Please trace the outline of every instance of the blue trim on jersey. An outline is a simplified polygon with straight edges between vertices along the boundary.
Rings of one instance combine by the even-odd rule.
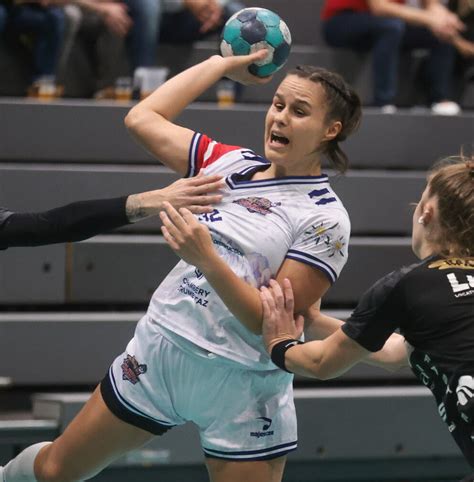
[[[329,182],[327,175],[311,176],[287,176],[279,178],[266,179],[262,180],[242,180],[234,179],[234,175],[245,175],[253,170],[256,172],[261,170],[261,166],[249,166],[239,172],[229,175],[226,179],[227,185],[232,189],[245,189],[251,187],[259,187],[266,186],[264,187],[283,185],[308,184],[321,184]]]
[[[295,260],[312,266],[319,269],[328,276],[329,280],[333,283],[337,280],[337,274],[331,266],[320,259],[313,256],[307,253],[295,250],[290,249],[287,253],[286,258]]]
[[[239,460],[259,460],[278,457],[297,449],[297,441],[291,442],[267,448],[255,450],[241,451],[225,451],[210,449],[203,447],[205,454],[212,457]]]
[[[113,371],[111,366],[109,370],[110,379],[112,383],[112,387],[116,396],[118,401],[128,410],[144,418],[146,418],[154,422],[171,427],[177,426],[175,424],[154,418],[141,411],[135,407],[126,400],[123,397],[118,390]]]
[[[188,162],[188,169],[185,177],[192,177],[196,175],[196,160],[197,152],[199,145],[199,141],[202,136],[202,134],[195,132],[193,136],[189,147]]]

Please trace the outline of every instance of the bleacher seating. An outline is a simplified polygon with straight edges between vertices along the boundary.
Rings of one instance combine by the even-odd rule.
[[[80,243],[28,249],[14,248],[0,254],[0,376],[9,376],[12,385],[1,390],[4,397],[18,389],[37,393],[52,387],[58,390],[91,387],[102,377],[113,357],[122,351],[155,288],[177,260],[160,235],[160,220],[152,219]],[[434,409],[434,404],[425,388],[414,387],[414,378],[408,370],[392,374],[364,364],[353,368],[341,380],[323,384],[297,377],[296,403],[300,420],[300,450],[291,457],[286,481],[338,480],[348,482],[355,479],[378,481],[399,477],[414,482],[461,475],[466,468]],[[66,99],[48,104],[2,97],[0,105],[0,205],[16,210],[42,210],[80,199],[115,196],[163,187],[177,176],[134,144],[124,128],[123,118],[132,104]],[[417,201],[424,187],[427,169],[436,159],[459,152],[459,146],[473,141],[474,113],[468,111],[451,118],[433,116],[425,109],[403,109],[391,117],[366,107],[361,129],[345,146],[353,168],[345,177],[331,173],[333,186],[346,205],[353,223],[349,263],[323,302],[333,315],[345,319],[363,291],[380,275],[415,259],[410,248],[411,214],[410,202]],[[293,30],[294,50],[289,64],[316,63],[343,73],[360,91],[366,105],[370,98],[370,58],[326,48],[320,39],[318,23],[321,0],[259,0],[259,5],[278,11]],[[261,152],[261,129],[267,104],[282,73],[269,86],[244,89],[242,102],[228,110],[216,107],[214,91],[204,95],[181,115],[178,122],[225,142],[239,143]],[[181,427],[164,438],[122,460],[96,480],[158,480],[194,480],[207,480],[206,472],[195,468],[202,459],[195,430]],[[58,434],[87,398],[87,394],[41,394],[34,398],[33,413],[0,417],[0,464],[20,447]],[[0,45],[0,94],[20,95],[26,83],[25,61]],[[166,46],[160,58],[163,63],[171,62],[173,73],[213,53],[216,43],[210,40],[187,48]],[[75,97],[86,91],[84,61],[80,47],[74,47],[66,93]],[[419,97],[407,76],[400,97],[407,102]],[[474,87],[467,85],[462,98],[464,108],[474,107]],[[401,77],[412,70],[407,64],[421,59],[405,57]],[[188,467],[198,470],[187,476]],[[320,477],[315,479],[315,463]]]
[[[294,0],[290,2],[282,0],[259,0],[258,6],[272,9],[281,15],[291,30],[293,42],[292,54],[288,64],[289,68],[298,64],[314,64],[340,72],[358,91],[366,105],[372,101],[371,55],[357,54],[349,50],[328,48],[322,39],[320,29],[320,10],[324,0]],[[23,96],[27,86],[29,73],[29,56],[25,51],[0,43],[0,95]],[[70,97],[89,97],[93,92],[93,86],[90,79],[93,78],[93,69],[79,40],[74,44],[68,64],[60,77],[65,86],[65,96]],[[217,52],[218,39],[214,38],[188,46],[161,45],[157,52],[157,64],[170,66],[173,74]],[[397,100],[398,105],[422,104],[427,101],[424,97],[424,90],[420,85],[419,67],[424,57],[424,52],[418,50],[411,54],[405,54],[401,57],[399,80],[400,90]],[[456,83],[456,98],[465,109],[474,109],[474,89],[469,81],[459,78]],[[242,102],[258,102],[264,95],[272,93],[272,87],[258,90],[245,89]],[[117,69],[117,73],[127,74],[127,61],[124,53],[121,64]],[[215,92],[211,91],[203,96],[203,100],[215,100]],[[255,2],[251,0],[243,0],[247,6],[256,6]],[[281,79],[281,74],[276,74],[276,80]]]

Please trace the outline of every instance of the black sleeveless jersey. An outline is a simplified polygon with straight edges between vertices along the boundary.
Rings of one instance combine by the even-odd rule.
[[[474,258],[443,258],[439,256],[432,256],[420,262],[397,270],[380,279],[364,294],[352,315],[342,328],[345,334],[370,351],[375,352],[382,348],[389,336],[397,329],[414,349],[410,356],[410,365],[417,378],[431,390],[436,399],[440,415],[447,424],[450,431],[468,461],[474,467]]]

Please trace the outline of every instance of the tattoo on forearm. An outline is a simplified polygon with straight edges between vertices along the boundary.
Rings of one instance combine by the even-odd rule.
[[[126,213],[127,217],[130,222],[136,222],[148,216],[145,210],[141,204],[141,203],[139,198],[137,194],[128,196],[126,203]]]

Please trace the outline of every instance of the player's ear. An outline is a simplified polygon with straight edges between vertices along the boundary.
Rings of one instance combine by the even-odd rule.
[[[330,141],[334,139],[338,136],[342,129],[342,123],[339,121],[332,121],[326,130],[325,137],[324,135],[323,141]]]

